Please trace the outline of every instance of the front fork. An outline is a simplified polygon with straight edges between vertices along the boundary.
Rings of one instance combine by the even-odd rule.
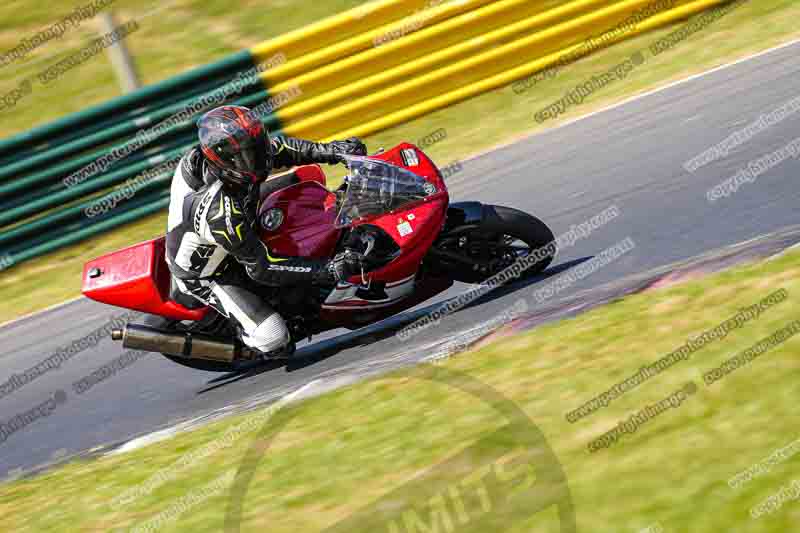
[[[442,273],[446,273],[449,268],[466,268],[472,270],[481,266],[475,258],[453,250],[461,249],[470,234],[480,230],[487,217],[495,216],[483,203],[474,201],[453,203],[449,205],[444,226],[439,236],[428,253],[429,263],[440,266],[437,270]],[[490,265],[482,265],[486,268]]]

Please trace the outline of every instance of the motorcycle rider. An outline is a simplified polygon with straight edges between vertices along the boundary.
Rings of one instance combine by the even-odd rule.
[[[191,149],[180,161],[172,179],[167,233],[166,258],[172,275],[171,298],[188,307],[210,306],[240,326],[242,342],[263,355],[287,355],[294,349],[288,329],[282,317],[243,283],[243,276],[232,274],[243,267],[250,279],[258,283],[277,287],[309,283],[331,285],[360,272],[362,256],[348,249],[329,261],[293,257],[277,257],[259,238],[256,218],[260,199],[267,193],[290,184],[293,178],[264,181],[273,169],[313,163],[337,164],[342,154],[366,155],[366,145],[356,138],[328,143],[319,143],[283,136],[271,136],[258,118],[244,106],[222,106],[207,112],[198,122],[200,144]]]

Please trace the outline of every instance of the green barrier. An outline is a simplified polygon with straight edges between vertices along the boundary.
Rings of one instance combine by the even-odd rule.
[[[0,215],[0,225],[4,224],[21,212],[25,213],[39,211],[48,207],[69,201],[73,195],[75,199],[93,190],[99,190],[107,187],[112,178],[118,183],[128,178],[134,177],[142,171],[163,163],[171,157],[178,157],[187,149],[192,146],[193,142],[186,146],[158,155],[158,162],[144,161],[117,171],[112,177],[104,176],[103,179],[76,186],[68,190],[71,194],[44,194],[35,201],[27,201],[17,209],[12,209]],[[0,233],[0,245],[16,242],[29,235],[46,230],[54,225],[83,216],[84,209],[96,203],[106,195],[102,195],[85,202],[56,211],[30,222],[24,222],[6,231]],[[169,187],[172,170],[151,179],[137,194],[143,191],[148,192],[153,190],[162,189],[159,194],[169,194]],[[266,124],[277,124],[277,119],[271,115],[262,122]],[[76,228],[71,226],[62,226],[59,231],[72,231]],[[263,96],[259,97],[253,96],[250,105],[255,103],[256,98],[263,100]],[[80,227],[89,224],[88,219],[79,223]],[[273,132],[279,135],[283,133],[279,129]],[[25,246],[32,246],[29,241]],[[80,189],[73,193],[73,189]]]
[[[0,198],[5,198],[55,180],[59,180],[84,167],[108,153],[108,148],[93,152],[86,156],[56,164],[43,170],[30,175],[0,184]],[[193,119],[183,124],[171,128],[164,136],[174,138],[165,144],[174,148],[177,144],[194,144],[196,133]],[[233,102],[238,105],[254,106],[266,101],[269,97],[268,91],[259,91]],[[266,117],[263,122],[271,131],[279,130],[281,125],[277,116],[273,114]],[[138,155],[137,160],[142,158],[139,153],[134,153],[115,163],[127,162],[134,162],[133,158]],[[0,169],[0,176],[10,175],[12,170]],[[152,148],[143,151],[150,151],[148,158],[155,158]],[[19,171],[21,165],[24,161],[12,169]],[[8,204],[0,204],[1,207]],[[57,187],[51,191],[61,188]],[[156,160],[153,164],[158,164]]]
[[[106,195],[97,197],[43,216],[30,222],[26,222],[6,231],[0,233],[0,245],[6,248],[13,244],[18,243],[28,236],[40,234],[52,234],[52,227],[58,227],[60,232],[70,230],[65,224],[76,219],[80,221],[79,227],[91,225],[107,217],[103,215],[91,217],[86,215],[86,210],[98,204]],[[159,192],[159,197],[168,190],[172,172],[166,172],[154,178],[136,191],[135,195],[144,195],[153,191]],[[119,205],[120,209],[131,202],[123,200]]]
[[[0,226],[14,224],[41,212],[120,183],[127,179],[132,178],[170,158],[180,156],[195,144],[196,140],[193,136],[187,144],[174,149],[157,154],[133,164],[127,165],[119,169],[94,176],[87,180],[66,189],[61,182],[55,185],[54,190],[46,192],[35,190],[20,198],[15,198],[9,203],[14,206],[0,211]],[[266,124],[277,124],[277,119],[273,114],[263,121]],[[278,128],[270,128],[275,130],[275,134],[282,134]]]
[[[56,193],[29,201],[15,208],[0,212],[0,226],[16,223],[26,218],[82,197],[102,190],[122,182],[126,179],[131,178],[152,167],[146,160],[142,162],[105,174]],[[167,158],[181,154],[190,146],[163,154]]]
[[[121,121],[135,120],[157,110],[161,106],[170,106],[193,97],[210,91],[220,86],[221,81],[214,79],[198,85],[190,91],[186,91],[167,97],[159,103],[159,106],[145,106],[126,112],[108,117],[102,120],[95,121],[80,128],[69,130],[59,135],[55,135],[40,143],[27,147],[8,155],[0,156],[0,168],[23,159],[34,156],[59,145],[79,139],[85,136],[95,134],[113,127]]]
[[[9,212],[16,216],[24,212],[34,213],[34,206],[40,211],[41,202],[53,198],[62,199],[59,193],[76,188],[76,185],[68,189],[61,180],[69,173],[64,171],[65,167],[75,171],[94,160],[90,158],[77,167],[73,164],[63,164],[41,173],[34,174],[0,187],[0,198],[6,197],[5,201],[0,201],[0,213]],[[135,176],[142,170],[163,164],[167,159],[181,155],[197,143],[196,133],[192,130],[163,146],[157,152],[124,159],[125,166],[118,165],[100,174],[93,176],[79,186],[99,180],[97,186],[78,189],[81,193],[91,190],[98,190],[106,186],[108,182],[105,177],[114,174],[113,184]],[[265,122],[276,136],[282,133],[274,116],[270,116]],[[17,222],[8,218],[13,215],[0,215],[0,226]],[[57,200],[53,199],[48,202],[58,206]]]
[[[187,72],[148,86],[81,111],[77,112],[11,137],[0,142],[0,156],[4,156],[13,152],[48,140],[53,137],[103,118],[150,104],[158,104],[159,99],[187,89],[196,82],[214,77],[218,78],[234,71],[254,67],[253,57],[249,50],[243,50],[216,62],[201,66]]]
[[[207,97],[209,92],[198,97],[186,99],[167,107],[137,118],[119,121],[115,125],[91,134],[86,134],[70,142],[61,143],[51,148],[8,165],[0,169],[0,180],[19,175],[52,162],[64,159],[79,152],[111,142],[130,134],[156,127],[163,121],[197,103],[199,98]],[[170,129],[165,135],[169,135],[181,128],[194,127],[191,121],[182,126],[178,125]],[[215,106],[210,106],[198,110],[193,116]],[[260,86],[260,81],[256,80],[252,87]],[[222,105],[222,101],[213,105]],[[260,94],[266,94],[264,90]]]
[[[104,148],[79,158],[52,165],[41,171],[0,185],[0,199],[12,197],[14,198],[0,203],[0,211],[20,204],[32,198],[40,191],[46,190],[48,194],[65,188],[62,179],[79,170],[108,152]],[[196,142],[196,134],[189,135],[187,134],[164,142],[156,146],[134,153],[113,165],[106,172],[119,169],[123,166],[127,166],[146,160],[155,166],[165,159],[161,154],[192,144]]]
[[[107,150],[102,150],[89,157],[85,157],[80,160],[82,164],[77,165],[73,162],[57,165],[52,168],[0,186],[0,198],[8,198],[0,204],[0,212],[12,210],[17,214],[29,204],[39,205],[38,201],[52,197],[66,188],[61,179],[96,160],[101,155],[107,154]],[[123,168],[118,164],[100,174],[90,177],[85,183],[101,180],[101,183],[108,183],[103,178],[110,173],[116,173],[115,182],[120,182],[137,174],[140,170],[157,166],[176,154],[181,154],[197,143],[196,134],[193,123],[186,126],[184,134],[177,137],[172,141],[164,145],[157,152],[149,151],[146,155],[138,154],[123,159],[117,163],[126,163]],[[270,115],[262,121],[274,134],[281,134],[280,123],[275,115]],[[254,95],[243,100],[241,105],[253,105],[263,100],[263,95]],[[0,220],[8,220],[0,214]],[[1,226],[10,222],[0,222]]]
[[[20,263],[36,257],[50,253],[62,247],[77,243],[87,238],[91,237],[165,209],[169,204],[168,191],[157,195],[142,198],[113,216],[86,227],[64,228],[59,234],[63,233],[62,237],[52,238],[44,237],[17,246],[8,251],[8,255],[12,264]]]

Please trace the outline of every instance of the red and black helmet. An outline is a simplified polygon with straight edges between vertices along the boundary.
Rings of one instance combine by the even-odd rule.
[[[265,180],[273,168],[273,149],[269,134],[263,124],[248,108],[239,106],[221,106],[204,114],[197,123],[202,152],[210,163],[219,169],[221,179],[233,185],[245,186]]]

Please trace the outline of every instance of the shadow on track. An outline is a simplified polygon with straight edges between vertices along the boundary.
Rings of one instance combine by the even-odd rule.
[[[333,338],[306,345],[299,349],[289,361],[273,361],[253,364],[238,371],[224,374],[210,380],[207,387],[197,392],[201,394],[283,367],[286,372],[293,372],[311,366],[334,356],[344,350],[372,344],[393,336],[400,329],[424,316],[429,314],[456,297],[441,301],[411,312],[405,312],[351,332],[348,332]],[[521,279],[513,283],[499,287],[480,297],[454,312],[454,314],[485,304],[536,284],[572,268],[592,258],[588,256],[551,267],[539,274]]]

